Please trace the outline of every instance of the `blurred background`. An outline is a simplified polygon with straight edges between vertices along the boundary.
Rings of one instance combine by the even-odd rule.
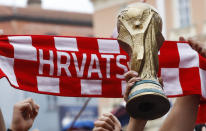
[[[19,35],[30,34],[47,35],[76,36],[103,37],[111,37],[116,27],[116,17],[119,11],[124,8],[130,3],[137,2],[145,2],[154,6],[158,10],[162,17],[163,21],[163,34],[166,40],[178,40],[179,36],[189,37],[190,36],[198,38],[201,41],[206,41],[206,12],[206,0],[0,0],[0,33],[6,34]],[[9,127],[11,120],[13,104],[20,100],[31,97],[40,105],[40,111],[31,131],[37,129],[40,131],[60,131],[67,130],[77,115],[84,105],[86,107],[78,120],[80,125],[84,125],[84,121],[91,124],[86,126],[93,126],[92,122],[105,112],[112,112],[120,118],[123,125],[126,125],[128,117],[126,115],[125,111],[122,111],[123,99],[106,99],[102,98],[100,99],[94,98],[90,99],[86,98],[69,98],[30,93],[13,89],[4,77],[0,82],[1,89],[0,94],[0,106],[2,110],[7,127]],[[146,131],[157,131],[159,126],[164,118],[152,121],[147,124]]]

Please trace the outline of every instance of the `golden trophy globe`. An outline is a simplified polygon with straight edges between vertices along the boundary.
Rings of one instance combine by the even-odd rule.
[[[139,75],[142,80],[135,83],[132,87],[129,94],[128,99],[126,106],[126,110],[132,117],[147,120],[152,120],[160,117],[167,113],[170,107],[169,101],[165,95],[163,91],[162,87],[158,79],[157,74],[159,66],[158,57],[158,51],[163,43],[164,42],[164,38],[161,33],[162,29],[162,20],[160,16],[156,10],[151,6],[147,4],[143,3],[136,3],[130,5],[126,8],[122,10],[118,16],[117,26],[119,34],[117,38],[119,43],[121,47],[127,51],[130,57],[130,66],[131,70],[137,71]]]

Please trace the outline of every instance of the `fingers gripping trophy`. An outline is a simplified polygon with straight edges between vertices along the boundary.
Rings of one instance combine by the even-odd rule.
[[[135,83],[131,89],[129,94],[127,103],[126,108],[128,112],[131,116],[135,118],[139,118],[149,120],[155,119],[160,117],[167,113],[170,107],[169,101],[163,92],[162,87],[158,80],[157,76],[158,68],[159,68],[158,61],[158,51],[163,43],[164,39],[161,32],[162,28],[162,21],[160,16],[154,8],[147,4],[143,3],[136,3],[130,5],[119,13],[118,17],[118,21],[117,26],[119,35],[118,36],[118,41],[120,44],[120,46],[126,50],[130,56],[130,66],[131,70],[137,71],[139,75],[142,80]]]

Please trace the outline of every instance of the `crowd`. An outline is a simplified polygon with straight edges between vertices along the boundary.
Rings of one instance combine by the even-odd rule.
[[[160,128],[160,131],[193,131],[195,127],[195,123],[197,116],[198,107],[200,99],[200,96],[196,95],[188,95],[190,96],[186,96],[177,98],[171,110],[164,121]],[[15,104],[13,110],[13,115],[11,123],[9,128],[6,129],[4,122],[3,116],[1,110],[0,113],[0,131],[28,131],[32,126],[37,115],[38,115],[39,107],[31,98],[29,98]],[[98,119],[94,124],[95,126],[93,130],[94,131],[121,131],[122,129],[121,125],[119,121],[115,116],[110,113],[106,113],[99,117]],[[134,71],[130,71],[125,74],[125,79],[127,82],[127,87],[126,92],[124,96],[124,100],[127,101],[128,96],[131,86],[136,82],[140,80],[139,76],[138,78],[138,73]],[[144,120],[130,117],[129,123],[127,129],[129,131],[143,131],[148,120]],[[187,41],[188,41],[192,48],[202,55],[202,56],[206,58],[206,45],[194,39],[190,38]],[[200,128],[206,128],[203,126],[199,126],[201,127],[196,127],[197,130],[203,130]],[[183,37],[180,37],[179,41],[186,41]]]

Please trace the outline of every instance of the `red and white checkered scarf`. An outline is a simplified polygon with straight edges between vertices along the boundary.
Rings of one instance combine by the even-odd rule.
[[[122,97],[125,90],[126,83],[124,80],[123,74],[128,71],[128,64],[129,58],[127,54],[119,45],[116,39],[102,38],[75,37],[59,36],[34,35],[20,36],[10,36],[4,35],[0,37],[0,77],[6,77],[14,88],[37,93],[56,95],[60,96],[83,97]],[[206,60],[195,51],[185,42],[165,41],[159,52],[159,63],[160,67],[159,71],[159,75],[163,78],[164,90],[168,97],[173,97],[194,94],[198,94],[202,96],[202,99],[206,99]]]
[[[129,59],[127,53],[119,47],[119,45],[115,39],[101,39],[97,38],[75,37],[44,36],[35,35],[31,36],[0,36],[0,62],[1,76],[6,76],[12,86],[18,89],[39,93],[63,96],[80,97],[122,97],[122,91],[125,87],[125,83],[123,74],[128,71],[128,67],[127,63]]]

